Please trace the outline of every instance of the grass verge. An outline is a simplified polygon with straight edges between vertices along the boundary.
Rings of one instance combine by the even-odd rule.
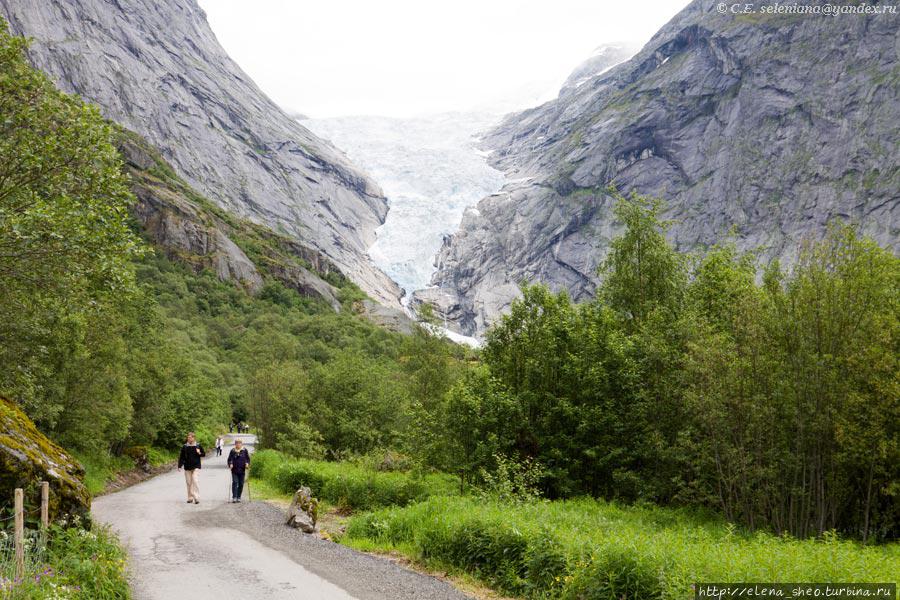
[[[78,526],[68,527],[52,525],[46,534],[33,531],[28,536],[26,546],[26,576],[21,579],[14,579],[14,562],[11,537],[5,532],[0,532],[0,596],[12,600],[24,600],[58,598],[77,600],[124,600],[130,597],[126,573],[126,555],[117,538],[109,529],[95,525],[89,532]]]
[[[89,454],[75,452],[75,456],[85,469],[85,483],[91,495],[95,496],[104,493],[112,482],[116,480],[117,476],[135,469],[136,463],[134,458],[126,455],[118,456],[113,456],[107,453],[101,454]],[[151,468],[158,468],[176,461],[179,453],[171,450],[153,447],[147,449],[147,460]]]
[[[127,456],[121,456],[115,457],[109,454],[92,455],[81,453],[74,453],[77,459],[85,469],[85,484],[93,497],[104,491],[108,483],[114,479],[117,474],[134,468],[135,464],[133,459]]]
[[[428,567],[467,573],[506,593],[529,598],[605,599],[636,598],[643,600],[693,598],[692,582],[896,582],[900,567],[900,545],[866,546],[828,536],[822,540],[799,540],[760,533],[746,534],[719,520],[672,509],[653,507],[627,507],[590,499],[520,504],[500,503],[465,497],[434,497],[405,508],[388,508],[352,517],[341,542],[366,552],[398,552]]]

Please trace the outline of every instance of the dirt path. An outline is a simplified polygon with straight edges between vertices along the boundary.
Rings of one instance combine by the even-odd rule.
[[[222,458],[207,457],[200,475],[201,505],[187,504],[182,472],[172,471],[118,492],[95,499],[92,510],[96,521],[110,524],[119,533],[129,552],[131,575],[135,600],[222,600],[226,598],[277,600],[285,599],[334,600],[398,600],[407,599],[461,600],[468,597],[445,582],[407,570],[388,560],[359,553],[337,544],[306,535],[282,525],[280,510],[265,503],[246,503],[234,504],[228,502],[230,479],[224,460],[230,447],[226,447]]]

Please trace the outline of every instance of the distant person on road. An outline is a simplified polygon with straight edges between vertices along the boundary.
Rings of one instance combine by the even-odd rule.
[[[222,450],[223,442],[221,437],[217,437],[216,439],[215,446],[215,454],[217,457],[222,455]]]
[[[230,451],[227,462],[232,475],[232,503],[241,501],[246,472],[250,469],[250,456],[241,439],[236,439],[234,443],[234,448]]]
[[[184,470],[188,498],[186,503],[191,503],[200,504],[199,497],[198,475],[201,468],[201,458],[205,456],[205,452],[202,446],[197,442],[194,432],[190,432],[187,436],[186,442],[182,447],[178,461],[178,470]]]
[[[229,424],[229,433],[233,433],[234,428],[234,424],[235,423],[231,422]]]

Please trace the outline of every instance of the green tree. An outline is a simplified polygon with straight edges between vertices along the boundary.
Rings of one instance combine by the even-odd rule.
[[[129,428],[132,406],[125,374],[123,330],[115,316],[122,306],[135,301],[133,259],[142,253],[142,245],[129,228],[127,208],[132,199],[118,154],[111,141],[111,129],[95,108],[56,90],[45,76],[31,67],[25,59],[26,40],[9,35],[4,21],[0,25],[0,290],[0,382],[0,392],[18,400],[40,426],[80,445],[122,436]],[[81,424],[85,433],[76,437],[72,432]]]
[[[674,250],[664,236],[668,223],[660,219],[663,206],[661,201],[634,193],[627,199],[614,190],[609,190],[616,200],[614,211],[617,220],[624,225],[625,231],[611,242],[608,255],[599,269],[602,280],[600,295],[612,308],[621,312],[638,325],[654,311],[659,310],[674,312],[678,310],[687,282],[686,259]]]
[[[522,407],[500,382],[491,378],[486,369],[476,369],[467,373],[464,379],[451,389],[436,421],[438,428],[437,437],[440,441],[437,466],[445,470],[459,475],[462,490],[474,482],[482,468],[492,473],[496,468],[495,455],[507,456],[516,454],[517,430],[522,417]]]

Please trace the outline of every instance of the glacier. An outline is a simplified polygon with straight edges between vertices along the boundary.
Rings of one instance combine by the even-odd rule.
[[[485,197],[499,191],[505,182],[503,174],[486,163],[486,153],[477,150],[478,134],[496,124],[502,115],[490,112],[455,112],[410,118],[371,116],[348,116],[299,121],[318,136],[330,141],[379,184],[388,200],[389,209],[385,222],[376,231],[376,240],[369,250],[371,260],[403,288],[406,302],[415,290],[427,287],[436,268],[435,259],[444,237],[457,231],[464,211]]]

